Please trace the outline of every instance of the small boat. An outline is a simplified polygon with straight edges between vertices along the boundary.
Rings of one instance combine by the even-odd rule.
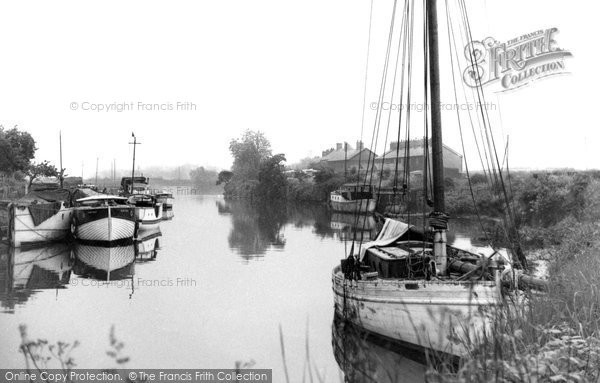
[[[122,177],[121,182],[121,192],[126,195],[135,194],[149,194],[150,192],[148,186],[150,179],[144,176],[135,176],[133,177]],[[133,187],[131,187],[133,179]]]
[[[73,198],[79,198],[91,195],[96,193],[88,189],[77,189],[73,190],[59,189],[48,189],[44,190],[33,190],[15,202],[4,203],[1,208],[3,221],[6,221],[6,229],[8,241],[12,247],[26,247],[42,245],[57,241],[64,240],[68,236],[73,213],[73,208],[71,202]]]
[[[172,193],[166,192],[162,192],[154,195],[157,201],[163,204],[163,220],[171,220],[174,216],[173,210],[174,198]]]
[[[355,214],[353,213],[363,214],[374,213],[376,206],[376,200],[374,197],[373,189],[371,185],[346,184],[335,191],[331,192],[330,197],[330,203],[333,210],[337,212]]]
[[[135,207],[135,219],[140,230],[144,230],[157,229],[163,218],[163,205],[153,196],[149,194],[132,194],[127,199],[127,203]]]
[[[105,243],[109,243],[121,241],[131,241],[135,237],[137,229],[136,224],[135,207],[127,204],[127,198],[118,196],[104,195],[98,195],[75,200],[75,209],[71,225],[71,232],[76,239],[84,241],[91,241]]]
[[[76,260],[74,267],[74,273],[82,277],[105,281],[109,281],[120,280],[129,278],[134,274],[135,248],[133,244],[117,246],[107,246],[89,245],[84,243],[76,242],[73,249],[73,253]]]

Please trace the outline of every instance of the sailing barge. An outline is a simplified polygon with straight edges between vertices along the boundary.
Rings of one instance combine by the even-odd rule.
[[[423,14],[426,31],[423,36],[426,57],[424,73],[427,95],[425,101],[428,113],[426,126],[431,128],[431,162],[426,158],[423,175],[432,176],[433,201],[426,200],[432,209],[428,216],[428,227],[419,232],[406,223],[391,219],[386,220],[375,241],[367,243],[353,243],[350,253],[333,271],[332,280],[336,313],[347,321],[366,330],[399,342],[458,356],[464,355],[490,331],[495,315],[495,308],[502,303],[506,294],[515,292],[514,287],[526,285],[531,288],[544,288],[544,283],[525,275],[513,267],[514,260],[495,252],[488,256],[473,254],[448,246],[446,237],[449,217],[445,213],[444,176],[438,47],[437,0],[425,0]],[[405,46],[412,46],[412,33],[403,32]],[[400,122],[406,124],[407,134],[410,130],[411,120],[407,116]],[[414,12],[408,8],[414,3],[406,1],[404,15]],[[411,168],[404,166],[406,180]],[[411,74],[403,71],[402,81]],[[403,60],[410,61],[410,55],[403,55]],[[424,190],[428,188],[427,177],[424,181]],[[501,169],[495,168],[495,174],[501,174]],[[406,24],[407,29],[415,26]]]

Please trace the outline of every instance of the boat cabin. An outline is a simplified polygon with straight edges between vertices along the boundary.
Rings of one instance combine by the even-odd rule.
[[[371,199],[373,198],[373,186],[369,185],[345,184],[336,192],[341,195],[344,199],[348,200]]]
[[[132,183],[132,177],[123,177],[121,181],[121,188],[123,192],[128,194],[139,193],[144,193],[148,191],[149,178],[142,176],[138,176],[133,178],[133,188],[131,187]]]

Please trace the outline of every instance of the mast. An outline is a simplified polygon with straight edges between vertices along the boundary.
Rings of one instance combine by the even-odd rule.
[[[444,184],[443,148],[440,104],[440,82],[439,69],[438,32],[437,11],[436,0],[426,0],[427,14],[428,47],[429,53],[429,82],[431,102],[432,145],[432,166],[434,209],[437,212],[445,212]]]
[[[60,130],[59,133],[59,138],[60,158],[60,171],[59,175],[60,179],[59,180],[61,189],[63,188],[64,174],[62,152],[62,134]]]
[[[137,139],[133,132],[132,133],[132,137],[134,138],[133,147],[133,161],[132,168],[131,181],[131,185],[130,194],[133,194],[134,188],[134,182],[135,162],[135,155],[136,151]]]
[[[344,161],[344,182],[347,182],[347,150],[348,146],[347,142],[344,142],[344,148],[345,152]]]
[[[427,44],[429,60],[428,67],[432,133],[432,166],[434,210],[430,215],[429,223],[434,234],[434,251],[437,273],[441,275],[447,275],[446,233],[447,227],[447,217],[444,213],[445,209],[444,184],[443,148],[440,103],[440,81],[439,66],[437,4],[437,0],[426,0]]]

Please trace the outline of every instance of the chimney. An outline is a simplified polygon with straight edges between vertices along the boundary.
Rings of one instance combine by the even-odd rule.
[[[336,150],[342,150],[343,148],[343,144],[341,143],[336,143]]]
[[[358,141],[357,140],[356,145],[357,150],[362,150],[364,147],[364,145],[362,141]]]
[[[390,143],[389,151],[390,149],[390,151],[394,151],[398,149],[398,142],[396,141],[394,141]]]

